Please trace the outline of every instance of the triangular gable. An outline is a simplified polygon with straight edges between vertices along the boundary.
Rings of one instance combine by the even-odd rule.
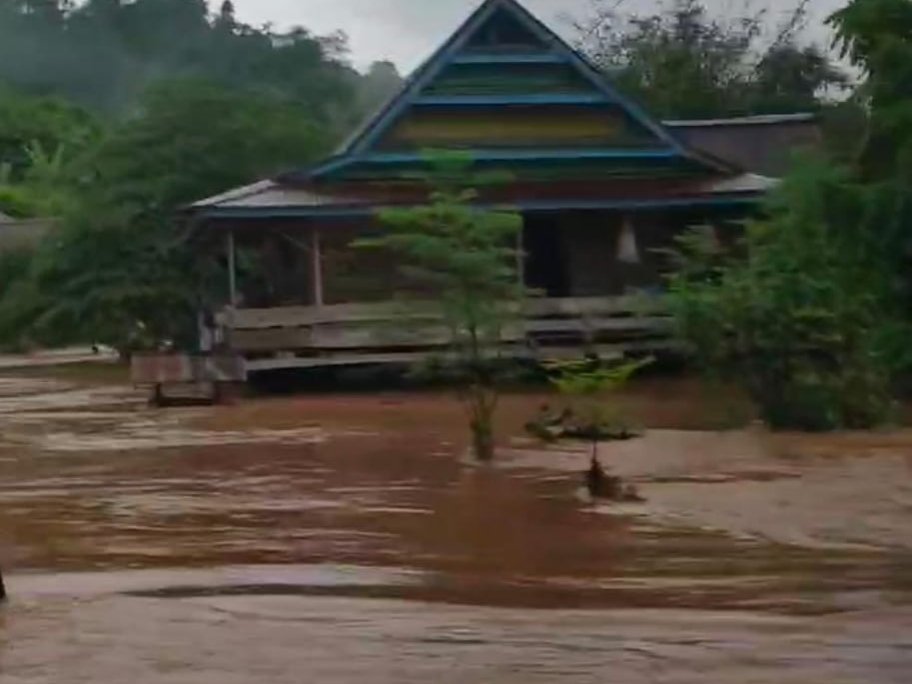
[[[516,51],[530,53],[550,50],[552,46],[549,36],[545,36],[519,17],[513,8],[494,7],[474,31],[466,31],[462,46],[462,52]]]
[[[714,168],[703,159],[698,158],[636,104],[615,90],[597,69],[515,0],[486,0],[436,53],[413,74],[398,95],[347,141],[340,153],[306,175],[310,179],[347,177],[354,167],[376,169],[382,175],[396,175],[396,169],[421,161],[421,148],[470,149],[478,161],[507,164],[513,162],[524,163],[610,165],[621,170],[674,164]]]

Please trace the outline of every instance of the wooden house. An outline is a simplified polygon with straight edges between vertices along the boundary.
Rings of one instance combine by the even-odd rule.
[[[203,333],[205,350],[214,345],[246,357],[250,371],[321,366],[410,361],[445,342],[434,334],[388,325],[396,286],[396,265],[350,245],[354,239],[377,230],[377,210],[423,202],[426,191],[411,179],[423,163],[422,149],[467,149],[480,169],[509,171],[512,183],[483,192],[479,204],[510,204],[523,214],[521,269],[525,283],[539,294],[527,302],[525,327],[511,340],[518,355],[551,356],[586,350],[603,354],[660,347],[668,341],[668,323],[662,311],[662,277],[668,266],[660,251],[690,225],[714,225],[723,241],[776,182],[762,171],[780,170],[791,146],[815,142],[817,126],[808,115],[697,122],[661,122],[619,91],[588,61],[514,0],[487,0],[407,81],[401,91],[324,162],[203,200],[189,208],[197,246],[208,255],[218,255],[227,273],[223,301]]]
[[[0,253],[17,251],[23,249],[35,248],[47,235],[52,227],[54,221],[47,219],[17,219],[6,215],[0,212]]]

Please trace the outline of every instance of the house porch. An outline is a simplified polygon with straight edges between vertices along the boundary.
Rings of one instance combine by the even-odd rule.
[[[408,363],[445,349],[449,337],[439,322],[392,303],[397,295],[409,289],[391,255],[354,248],[351,243],[378,230],[372,219],[351,220],[298,219],[238,222],[225,227],[226,301],[216,316],[216,335],[224,350],[246,357],[250,371],[332,366]],[[525,213],[521,244],[517,244],[518,275],[530,292],[515,326],[504,334],[504,344],[516,358],[552,358],[596,354],[603,356],[662,351],[670,347],[670,323],[662,303],[664,276],[669,266],[665,251],[688,225],[726,220],[724,215],[682,210],[646,213],[591,211]]]

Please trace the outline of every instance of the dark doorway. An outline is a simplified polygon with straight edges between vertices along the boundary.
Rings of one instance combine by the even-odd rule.
[[[541,216],[532,216],[526,215],[525,222],[523,244],[526,255],[525,269],[525,281],[527,286],[548,297],[566,297],[570,295],[570,287],[566,264],[566,255],[560,229],[556,221],[547,215]]]

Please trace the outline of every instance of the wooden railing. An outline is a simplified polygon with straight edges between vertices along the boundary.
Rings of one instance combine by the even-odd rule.
[[[407,362],[447,346],[450,336],[439,318],[420,305],[406,309],[394,303],[258,309],[226,309],[217,317],[230,349],[251,359],[251,369],[371,363]],[[643,350],[657,350],[669,344],[671,325],[661,297],[629,296],[588,298],[530,299],[523,305],[518,324],[511,326],[503,335],[504,344],[513,347],[517,356],[555,357],[593,353],[604,355]]]

